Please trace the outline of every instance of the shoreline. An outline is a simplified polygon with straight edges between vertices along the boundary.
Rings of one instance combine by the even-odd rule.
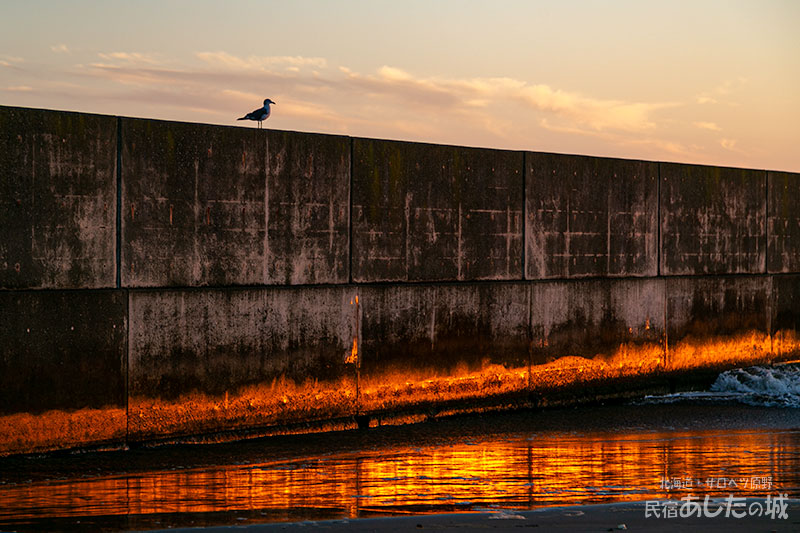
[[[232,527],[258,531],[281,531],[297,527],[348,530],[384,530],[430,528],[505,529],[536,526],[540,530],[609,531],[621,524],[643,531],[692,526],[692,520],[646,518],[644,501],[679,501],[680,497],[748,498],[748,502],[785,493],[789,498],[789,520],[703,518],[695,520],[696,530],[741,531],[800,530],[800,410],[739,405],[646,404],[466,417],[408,426],[394,426],[336,434],[336,439],[319,435],[291,436],[208,446],[172,446],[116,452],[8,459],[1,462],[0,531],[128,531],[147,530],[226,531]],[[525,519],[490,517],[495,514],[519,514]]]
[[[646,515],[646,501],[548,507],[532,510],[520,511],[501,509],[470,513],[452,513],[406,516],[292,522],[164,529],[155,531],[191,533],[223,533],[233,531],[244,531],[248,533],[319,530],[329,532],[373,532],[380,533],[398,531],[452,530],[460,532],[485,531],[519,531],[523,528],[535,528],[538,532],[551,531],[561,532],[644,531],[659,533],[672,533],[676,531],[687,531],[728,533],[761,531],[768,532],[787,532],[800,530],[800,499],[784,499],[785,507],[775,507],[776,511],[785,511],[786,519],[749,515],[747,508],[755,504],[770,506],[766,498],[747,498],[745,507],[732,509],[732,514],[746,514],[740,518],[733,516],[726,517],[725,498],[714,498],[713,502],[722,505],[720,510],[712,504],[708,508],[712,514],[719,511],[717,517],[701,516],[666,518]]]

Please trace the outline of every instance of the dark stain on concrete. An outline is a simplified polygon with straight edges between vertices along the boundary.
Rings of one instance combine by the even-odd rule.
[[[0,106],[0,288],[24,289],[101,288],[115,286],[116,190],[115,172],[116,152],[116,123],[114,117]]]
[[[666,275],[741,274],[765,273],[766,264],[766,171],[661,163],[661,273]]]
[[[23,412],[35,414],[50,410],[67,410],[126,405],[126,322],[127,296],[123,291],[103,290],[99,291],[0,291],[0,407],[0,414]]]
[[[767,245],[767,268],[770,273],[800,272],[800,174],[769,171],[768,176],[768,186]]]
[[[359,282],[388,281],[432,281],[492,279],[497,280],[521,279],[522,197],[522,153],[514,152],[363,139],[354,139],[353,192],[353,280]]]
[[[526,279],[536,279],[608,276],[656,276],[657,256],[657,164],[649,162],[539,153],[528,153],[526,159]]]
[[[123,217],[122,282],[125,287],[217,286],[271,284],[341,283],[348,280],[348,234],[349,142],[341,137],[123,118]]]

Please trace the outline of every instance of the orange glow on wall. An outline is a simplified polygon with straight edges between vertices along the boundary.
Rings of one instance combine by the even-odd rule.
[[[761,332],[752,331],[729,337],[710,339],[698,339],[691,337],[684,338],[674,346],[670,346],[668,357],[668,367],[672,370],[686,370],[705,367],[732,367],[738,365],[750,365],[767,362],[775,358],[770,337]]]
[[[113,442],[118,443],[124,442],[126,435],[126,412],[125,408],[110,407],[102,409],[84,409],[72,411],[53,410],[34,415],[27,413],[17,413],[0,417],[0,454],[41,451],[72,446],[83,446]]]
[[[358,346],[357,337],[353,337],[353,343],[352,348],[349,355],[345,360],[345,364],[356,364],[358,361]]]
[[[687,339],[670,348],[665,362],[663,343],[643,344],[622,344],[613,354],[599,354],[592,358],[567,355],[543,364],[528,366],[508,366],[485,360],[477,369],[463,364],[450,371],[415,369],[394,370],[366,375],[358,370],[358,338],[354,337],[345,362],[356,364],[351,376],[335,381],[310,381],[298,384],[286,379],[233,391],[222,397],[199,394],[187,395],[175,401],[136,397],[130,399],[130,433],[133,439],[188,435],[233,429],[260,428],[269,433],[281,433],[284,429],[268,430],[270,426],[280,426],[296,422],[346,418],[358,413],[382,417],[384,423],[403,423],[424,420],[426,416],[413,416],[415,408],[427,413],[433,407],[439,415],[474,411],[477,405],[492,405],[491,397],[499,398],[497,407],[502,407],[505,398],[524,397],[529,392],[542,392],[541,403],[551,403],[546,392],[589,384],[608,386],[607,396],[626,396],[629,392],[613,387],[614,380],[625,378],[646,378],[659,372],[724,367],[762,363],[776,356],[769,356],[770,338],[762,334],[753,332],[733,337],[702,341]]]
[[[333,380],[310,380],[299,383],[283,378],[226,392],[220,396],[192,393],[173,400],[135,396],[129,398],[128,410],[117,408],[52,411],[40,414],[19,413],[0,417],[0,454],[17,453],[138,440],[173,438],[234,430],[247,430],[256,435],[355,427],[352,417],[357,414],[378,417],[371,424],[416,422],[428,418],[433,413],[437,416],[526,403],[529,393],[542,393],[537,399],[540,405],[559,404],[549,393],[567,388],[580,392],[583,385],[602,385],[606,396],[625,396],[637,392],[614,387],[615,379],[646,378],[659,373],[707,368],[720,369],[783,360],[800,355],[800,338],[793,331],[776,333],[773,337],[754,331],[733,336],[704,339],[687,337],[670,345],[665,357],[663,342],[644,344],[621,344],[615,352],[587,358],[569,354],[539,365],[507,365],[492,361],[490,353],[478,367],[461,363],[453,369],[407,368],[365,373],[360,368],[359,338],[357,332],[343,362],[352,364],[344,377]],[[356,314],[358,296],[352,300]],[[313,426],[296,426],[312,421]]]
[[[286,379],[275,380],[271,383],[246,387],[218,396],[197,393],[185,395],[173,401],[141,397],[131,397],[129,404],[129,434],[134,439],[168,437],[237,429],[260,428],[266,426],[290,424],[296,422],[333,420],[355,413],[356,405],[355,381],[346,378],[338,381],[310,381],[298,384]],[[283,429],[268,433],[284,433]]]

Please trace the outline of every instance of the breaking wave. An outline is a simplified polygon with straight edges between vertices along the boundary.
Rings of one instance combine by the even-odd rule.
[[[733,369],[721,373],[707,392],[686,392],[656,396],[648,396],[640,403],[653,404],[663,404],[689,402],[737,402],[754,406],[796,408],[800,407],[800,361],[791,363],[768,366],[757,366]]]

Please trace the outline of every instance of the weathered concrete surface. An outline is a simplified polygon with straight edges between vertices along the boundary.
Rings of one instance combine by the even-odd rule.
[[[773,340],[772,351],[782,359],[800,357],[800,275],[771,276],[772,310],[770,321],[770,330]]]
[[[354,139],[353,155],[352,278],[354,282],[494,279],[492,280],[522,279],[522,153],[514,152],[363,139]]]
[[[341,288],[188,290],[178,291],[132,291],[130,296],[129,357],[130,362],[129,435],[134,440],[349,416],[355,414],[355,366],[346,362],[356,336],[354,306],[350,302],[355,292],[345,286]]]
[[[598,276],[654,276],[657,272],[658,167],[657,163],[529,152],[526,156],[526,279],[568,278]]]
[[[667,361],[669,370],[679,370],[693,368],[724,368],[742,364],[757,364],[771,359],[771,345],[769,335],[771,279],[764,276],[731,277],[668,278],[666,291],[668,346]]]
[[[360,287],[359,292],[362,311],[361,335],[363,340],[360,363],[360,412],[365,413],[390,413],[394,410],[442,409],[454,403],[524,395],[528,386],[529,304],[529,289],[524,283],[494,283],[490,284],[388,286]]]
[[[623,394],[630,381],[649,377],[663,369],[664,286],[662,280],[652,279],[634,280],[620,280],[542,282],[531,284],[531,328],[532,334],[531,365],[531,392],[538,396],[539,404],[557,403],[559,396],[573,394],[577,388],[583,397],[602,396],[616,392]]]
[[[641,390],[642,383],[739,365],[800,356],[798,324],[800,293],[800,186],[797,174],[501,151],[131,119],[0,107],[0,322],[0,454],[115,441],[155,439],[230,430],[333,423],[364,425],[365,417],[417,416],[502,406],[552,403],[562,397],[594,399]],[[121,250],[116,250],[116,155],[121,155]],[[118,251],[123,291],[64,291],[60,288],[114,287]],[[662,232],[660,265],[656,265],[657,233]],[[259,287],[253,285],[330,285],[338,286]],[[120,125],[122,153],[115,152]]]
[[[599,355],[611,356],[624,344],[661,344],[663,340],[664,310],[664,281],[656,279],[637,280],[614,280],[588,281],[550,282],[532,284],[532,303],[533,363],[538,364],[549,362],[558,357],[573,356],[592,358]]]
[[[0,453],[75,446],[113,440],[121,441],[125,435],[126,369],[126,296],[120,291],[0,291]]]
[[[395,286],[378,285],[359,288],[363,314],[359,404],[360,412],[380,418],[399,413],[416,412],[431,413],[489,405],[525,405],[530,401],[543,404],[554,402],[553,391],[591,395],[587,386],[612,396],[615,392],[613,384],[616,379],[621,389],[647,380],[650,375],[664,370],[664,281],[655,279],[622,280]]]
[[[339,283],[348,281],[348,244],[350,148],[348,138],[331,136],[147,120],[122,119],[123,205],[122,285],[132,287],[215,286],[263,284]]]
[[[115,117],[0,106],[0,288],[91,288],[114,287],[116,279],[116,186],[115,175],[116,153],[116,121]]]
[[[661,217],[661,274],[667,275],[696,274],[753,274],[766,272],[766,171],[661,163],[661,179],[660,205]]]
[[[770,171],[767,178],[768,182],[767,249],[767,268],[770,273],[800,273],[800,173],[774,172]]]

